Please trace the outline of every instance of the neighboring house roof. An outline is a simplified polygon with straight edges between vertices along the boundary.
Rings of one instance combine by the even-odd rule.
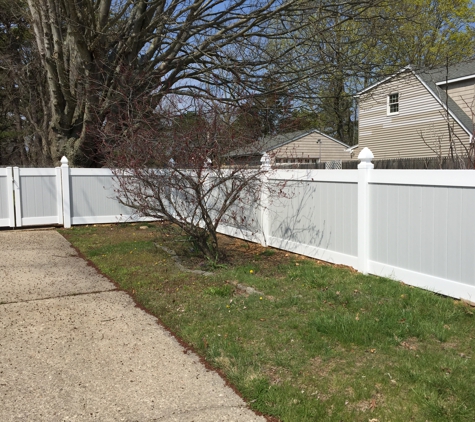
[[[446,95],[444,87],[447,83],[457,82],[462,80],[475,79],[475,58],[458,64],[447,67],[442,67],[417,71],[410,66],[405,67],[396,73],[372,85],[357,93],[354,97],[359,97],[368,92],[383,84],[389,80],[404,73],[411,72],[425,87],[444,109],[448,111],[452,118],[457,121],[464,130],[470,135],[472,135],[474,123],[471,118],[461,109],[451,97]]]
[[[432,94],[441,102],[446,110],[446,105],[453,118],[458,121],[468,134],[472,134],[473,130],[473,123],[471,117],[466,114],[456,103],[451,97],[447,95],[445,90],[446,82],[450,83],[462,78],[467,79],[475,78],[475,60],[470,61],[451,66],[416,73],[416,75]]]
[[[267,135],[261,139],[245,147],[240,148],[228,154],[228,156],[236,157],[241,156],[261,155],[265,153],[281,147],[285,145],[298,140],[313,133],[318,134],[341,145],[342,147],[349,148],[349,145],[335,139],[317,130],[302,130],[276,135]]]

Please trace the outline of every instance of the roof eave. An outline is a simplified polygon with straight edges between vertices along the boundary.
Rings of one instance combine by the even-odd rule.
[[[316,133],[329,139],[339,144],[344,147],[348,148],[350,146],[328,135],[323,133],[316,129],[307,132],[303,134],[290,139],[267,150],[263,152],[268,152],[276,149],[286,145],[287,144],[295,141],[307,136],[312,133]]]
[[[440,98],[438,94],[432,90],[428,84],[418,75],[414,72],[413,72],[415,76],[419,81],[436,100],[442,107],[445,111],[449,113],[450,115],[469,136],[473,135],[472,134],[472,131],[463,124],[459,119],[452,111],[450,108],[448,108]]]
[[[409,70],[413,73],[414,73],[412,66],[408,65],[392,75],[391,75],[380,81],[375,83],[372,85],[355,94],[354,97],[357,98],[361,96],[363,94],[375,88],[380,85],[397,76]]]

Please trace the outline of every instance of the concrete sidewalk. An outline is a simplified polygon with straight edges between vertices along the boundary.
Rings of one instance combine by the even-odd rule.
[[[195,422],[202,421],[266,421],[248,409],[242,399],[233,392],[216,373],[207,371],[194,354],[185,352],[175,339],[157,324],[157,320],[138,308],[126,293],[116,290],[115,286],[86,263],[62,236],[52,230],[42,231],[0,231],[0,421],[165,421]]]

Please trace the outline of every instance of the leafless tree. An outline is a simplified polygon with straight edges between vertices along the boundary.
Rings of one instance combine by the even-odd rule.
[[[334,31],[335,26],[352,19],[375,5],[380,4],[382,0],[363,0],[359,2],[344,0],[336,2],[296,0],[27,0],[32,30],[35,38],[37,57],[45,74],[46,97],[43,112],[48,125],[35,125],[36,133],[40,138],[49,162],[57,162],[62,155],[67,155],[74,165],[95,165],[96,146],[87,139],[88,127],[101,124],[112,106],[116,104],[115,93],[122,84],[133,85],[136,94],[153,86],[154,107],[160,103],[165,95],[185,95],[191,97],[214,97],[226,101],[242,101],[242,94],[255,97],[263,90],[275,85],[284,92],[309,75],[303,70],[296,73],[296,66],[306,63],[292,53],[303,40],[304,32],[299,29],[315,24],[315,15],[320,22],[318,28],[321,33]],[[279,84],[262,84],[261,80],[274,74]],[[313,74],[328,71],[326,67],[319,70],[313,70]],[[271,42],[279,48],[268,48]],[[124,74],[130,75],[130,80],[124,80]]]
[[[455,130],[454,126],[453,119],[447,117],[447,132],[442,134],[438,133],[425,134],[421,132],[420,135],[425,145],[429,148],[436,158],[440,169],[448,168],[457,169],[475,169],[475,129],[473,132],[468,143],[466,138],[463,140]]]
[[[65,153],[74,164],[93,164],[86,158],[96,148],[85,141],[88,126],[100,124],[115,100],[116,89],[122,84],[134,85],[135,92],[147,91],[150,83],[154,86],[153,95],[156,106],[165,95],[175,94],[196,96],[209,96],[217,91],[222,98],[233,99],[235,94],[234,87],[252,87],[271,59],[263,47],[267,38],[285,38],[289,32],[284,26],[275,24],[285,17],[284,13],[301,13],[303,2],[280,0],[239,0],[227,2],[215,0],[28,0],[28,7],[39,57],[45,71],[49,99],[46,111],[50,123],[46,131],[41,128],[41,135],[48,146],[48,158],[54,163]],[[145,87],[139,75],[147,74]],[[130,76],[131,80],[124,82],[124,71]]]
[[[177,225],[192,239],[196,246],[208,259],[215,261],[223,258],[218,246],[217,228],[219,224],[224,222],[238,228],[248,229],[252,224],[250,214],[259,212],[261,190],[265,188],[267,196],[277,196],[280,189],[278,185],[270,186],[264,179],[270,167],[249,167],[242,160],[236,165],[230,153],[234,150],[252,145],[256,150],[256,133],[253,128],[241,125],[239,121],[243,111],[234,105],[196,100],[191,104],[182,100],[179,96],[171,95],[157,107],[151,108],[152,97],[147,93],[131,98],[127,90],[123,90],[121,96],[115,96],[121,104],[120,113],[110,114],[103,125],[88,135],[103,145],[101,153],[107,166],[112,168],[117,181],[117,198],[123,203],[135,209],[139,215],[165,219]]]

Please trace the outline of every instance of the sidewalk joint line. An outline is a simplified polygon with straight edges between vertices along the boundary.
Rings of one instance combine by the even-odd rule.
[[[25,300],[21,300],[9,302],[1,302],[0,300],[0,306],[4,305],[34,302],[46,300],[63,298],[70,297],[87,295],[92,294],[98,294],[102,293],[111,292],[121,291],[121,290],[117,288],[112,288],[114,289],[95,291],[87,292],[75,293],[67,294],[59,296],[54,296],[42,298],[33,299]]]

